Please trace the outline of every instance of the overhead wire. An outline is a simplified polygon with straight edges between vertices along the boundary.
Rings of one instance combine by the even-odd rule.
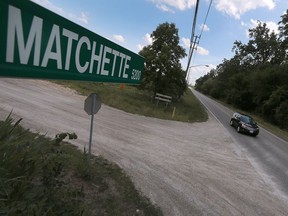
[[[196,2],[194,15],[192,27],[190,42],[190,46],[188,58],[188,63],[186,73],[187,74],[190,64],[191,60],[191,58],[193,54],[195,43],[193,43],[195,33],[197,18],[198,13],[199,3],[200,0],[197,0]]]
[[[196,3],[195,10],[192,27],[192,30],[190,42],[190,46],[188,58],[188,62],[186,72],[186,76],[188,73],[188,72],[190,65],[194,50],[196,47],[196,43],[198,46],[201,37],[202,35],[207,21],[208,15],[210,11],[212,3],[212,0],[210,0],[210,2],[205,18],[201,31],[200,35],[199,36],[195,36],[195,31],[196,27],[197,19],[199,4],[199,0],[197,0]]]
[[[204,22],[202,28],[201,32],[199,36],[199,41],[201,37],[205,27],[207,21],[208,15],[210,11],[212,3],[212,0],[210,0],[210,3],[206,14]]]

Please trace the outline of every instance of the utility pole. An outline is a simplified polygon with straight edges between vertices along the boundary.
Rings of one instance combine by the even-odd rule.
[[[194,41],[191,41],[190,46],[190,50],[188,58],[188,62],[186,72],[186,77],[187,79],[188,72],[190,65],[194,50],[195,48],[196,50],[198,43],[199,45],[199,41],[200,37],[198,36],[194,36]]]

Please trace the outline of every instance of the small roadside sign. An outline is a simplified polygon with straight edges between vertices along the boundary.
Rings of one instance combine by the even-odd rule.
[[[89,115],[91,115],[90,130],[89,143],[88,156],[89,160],[91,158],[91,154],[92,138],[93,130],[94,114],[96,114],[99,110],[101,107],[101,101],[99,97],[94,93],[91,93],[86,99],[84,103],[84,108],[85,112]]]
[[[93,130],[94,114],[96,114],[99,110],[101,107],[101,101],[99,97],[94,93],[91,93],[86,99],[84,103],[84,108],[85,112],[89,115],[91,115],[90,132],[89,141],[88,158],[91,159],[91,154],[92,138]]]
[[[101,101],[99,97],[100,96],[98,96],[94,93],[90,94],[85,100],[84,107],[85,112],[89,115],[92,115],[97,113],[101,107]]]

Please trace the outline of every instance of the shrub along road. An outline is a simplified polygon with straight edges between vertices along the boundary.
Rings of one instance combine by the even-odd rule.
[[[230,136],[214,117],[210,116],[208,122],[191,124],[157,119],[134,115],[103,105],[94,120],[93,147],[94,154],[100,154],[121,166],[132,178],[138,188],[155,203],[160,206],[165,215],[264,215],[286,215],[288,211],[287,200],[277,195],[271,186],[266,183],[248,160],[244,152],[236,146]],[[1,119],[5,118],[12,109],[14,114],[23,118],[22,125],[35,131],[43,133],[53,137],[60,132],[75,132],[79,138],[73,143],[82,149],[88,144],[90,118],[83,109],[83,104],[86,97],[78,95],[71,90],[46,81],[34,80],[0,79],[0,111]]]

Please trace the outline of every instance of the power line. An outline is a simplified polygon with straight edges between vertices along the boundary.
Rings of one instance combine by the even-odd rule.
[[[197,18],[199,5],[199,0],[197,0],[195,8],[194,19],[193,18],[192,32],[190,42],[190,48],[188,58],[188,63],[187,65],[186,74],[188,74],[188,72],[190,65],[194,50],[199,43],[201,37],[205,27],[208,15],[209,14],[212,3],[212,0],[210,0],[210,2],[205,18],[204,23],[201,30],[200,36],[195,36],[195,31]]]
[[[199,0],[197,0],[196,3],[194,16],[193,20],[192,29],[190,43],[190,48],[188,58],[188,63],[186,71],[186,75],[187,73],[190,65],[192,54],[193,56],[193,52],[195,48],[195,43],[193,43],[195,32],[197,17],[199,5]],[[196,40],[195,41],[196,43]]]
[[[199,41],[201,37],[205,27],[208,15],[209,14],[212,3],[212,0],[210,0],[210,2],[205,18],[204,23],[202,27],[201,34],[200,32]]]

